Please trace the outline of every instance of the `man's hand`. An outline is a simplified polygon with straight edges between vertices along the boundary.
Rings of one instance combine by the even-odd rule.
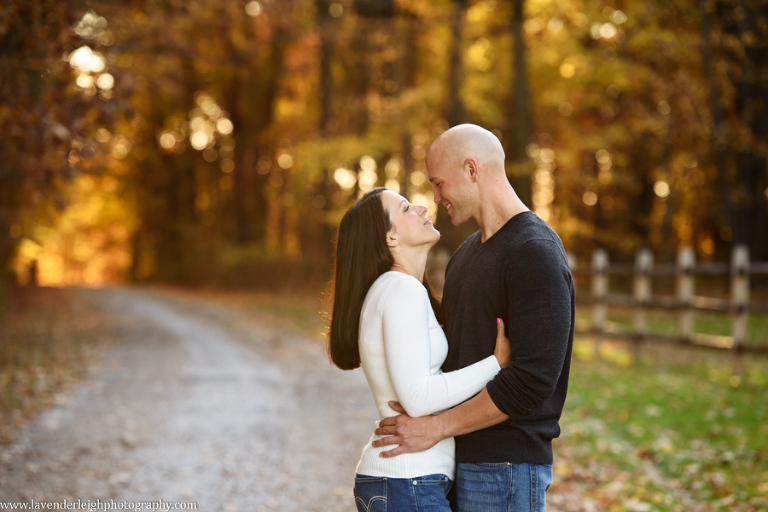
[[[396,444],[400,446],[380,454],[381,457],[393,457],[405,453],[411,453],[424,451],[430,448],[443,439],[440,433],[438,416],[428,416],[413,418],[408,415],[398,402],[389,402],[390,407],[402,414],[386,418],[380,422],[379,427],[375,431],[376,435],[387,437],[373,441],[372,446],[379,447]]]

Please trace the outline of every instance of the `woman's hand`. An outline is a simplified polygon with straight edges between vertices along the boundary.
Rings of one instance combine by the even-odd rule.
[[[499,318],[497,318],[497,334],[496,343],[494,351],[494,355],[497,359],[500,367],[503,368],[507,367],[511,361],[511,349],[509,341],[504,332],[504,322]]]

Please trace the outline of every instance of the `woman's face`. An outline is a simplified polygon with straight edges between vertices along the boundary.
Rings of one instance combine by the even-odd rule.
[[[381,194],[382,205],[389,216],[392,227],[388,234],[388,242],[391,246],[389,238],[393,236],[400,247],[413,247],[422,246],[431,247],[440,239],[440,234],[427,217],[427,208],[423,206],[413,205],[402,196],[386,189]]]

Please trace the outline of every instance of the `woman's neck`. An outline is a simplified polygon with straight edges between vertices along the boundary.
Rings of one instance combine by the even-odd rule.
[[[405,252],[401,251],[392,255],[395,261],[390,270],[402,272],[411,275],[423,283],[429,247],[422,251],[420,248]]]

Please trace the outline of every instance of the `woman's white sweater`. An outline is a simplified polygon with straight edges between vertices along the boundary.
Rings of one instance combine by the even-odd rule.
[[[362,307],[359,330],[359,347],[362,366],[371,390],[380,420],[398,413],[388,406],[389,400],[399,402],[412,418],[432,414],[451,408],[479,393],[500,369],[496,357],[490,356],[472,365],[453,372],[442,373],[441,366],[448,352],[447,340],[433,313],[425,287],[415,278],[399,271],[389,271],[380,276],[369,289]],[[408,478],[433,474],[444,474],[454,479],[454,438],[444,439],[427,451],[400,455],[393,458],[381,458],[379,454],[396,446],[373,448],[370,443],[378,437],[374,435],[363,450],[356,472],[363,475]]]

